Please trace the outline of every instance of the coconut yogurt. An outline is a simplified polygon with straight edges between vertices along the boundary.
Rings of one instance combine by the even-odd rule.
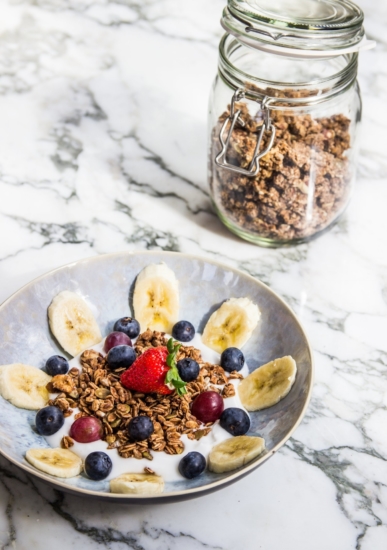
[[[211,428],[211,432],[198,440],[191,440],[184,433],[181,437],[184,447],[183,453],[179,455],[170,455],[162,451],[158,452],[150,451],[153,457],[152,462],[146,459],[124,458],[119,455],[116,449],[107,449],[107,443],[102,440],[89,443],[79,443],[74,441],[71,451],[76,454],[84,460],[91,452],[102,451],[110,456],[113,466],[110,476],[105,479],[110,480],[124,473],[143,473],[145,467],[150,467],[167,482],[178,481],[184,479],[178,471],[178,465],[183,456],[192,451],[200,452],[207,460],[208,456],[214,445],[232,437],[228,432],[221,427],[218,420]],[[193,346],[201,351],[203,361],[213,364],[220,364],[220,354],[204,345],[201,338],[201,334],[196,333],[194,338],[189,342],[189,346]],[[80,410],[74,407],[72,416],[67,417],[61,429],[53,435],[45,438],[48,444],[54,448],[60,447],[63,436],[68,436],[74,417]],[[237,391],[234,396],[224,399],[224,408],[237,407],[244,410]],[[76,367],[81,370],[80,354],[69,361],[70,368]],[[91,348],[98,352],[103,353],[104,340]],[[244,377],[250,373],[246,362],[240,372]],[[240,383],[239,379],[229,380],[237,388]]]

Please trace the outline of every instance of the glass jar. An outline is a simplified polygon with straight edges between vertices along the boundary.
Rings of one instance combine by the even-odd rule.
[[[348,1],[312,0],[231,0],[223,15],[222,24],[227,31],[220,43],[219,69],[210,98],[209,133],[209,183],[213,202],[220,219],[230,230],[246,240],[265,246],[282,246],[306,241],[320,234],[336,222],[348,203],[354,182],[357,152],[358,128],[361,117],[361,99],[357,80],[358,50],[372,46],[364,37],[362,11]],[[334,17],[341,19],[335,27]],[[342,4],[344,13],[339,10]]]

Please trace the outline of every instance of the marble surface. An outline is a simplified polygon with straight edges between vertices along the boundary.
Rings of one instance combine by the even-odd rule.
[[[387,168],[384,133],[387,129],[386,2],[361,0],[369,37],[378,41],[377,49],[361,55],[360,78],[364,101],[363,135],[356,193],[344,218],[332,231],[312,243],[289,249],[265,250],[243,242],[230,234],[212,213],[206,182],[206,115],[208,94],[217,65],[217,44],[221,33],[219,19],[224,0],[210,0],[1,0],[0,15],[0,299],[4,299],[24,283],[54,267],[92,255],[123,250],[176,250],[218,259],[260,278],[286,299],[303,321],[315,350],[316,380],[313,398],[305,420],[285,447],[262,468],[225,490],[189,503],[135,507],[89,502],[51,490],[0,458],[0,549],[43,550],[63,540],[62,547],[149,550],[187,550],[210,549],[233,550],[384,550],[387,546],[387,280]]]

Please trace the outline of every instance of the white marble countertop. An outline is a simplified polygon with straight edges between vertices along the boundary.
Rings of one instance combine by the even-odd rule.
[[[361,54],[360,79],[364,101],[363,137],[356,193],[344,218],[332,231],[312,243],[289,249],[267,250],[242,242],[228,232],[212,212],[206,182],[206,117],[208,93],[217,66],[217,45],[221,32],[219,20],[224,0],[1,0],[0,13],[0,300],[4,299],[23,284],[54,267],[91,255],[124,250],[159,249],[180,251],[214,257],[260,278],[287,300],[304,323],[315,351],[316,379],[312,401],[305,419],[286,446],[261,469],[221,492],[189,502],[157,506],[123,506],[87,501],[51,490],[0,458],[0,549],[95,548],[146,550],[260,550],[386,550],[387,542],[387,173],[385,148],[387,127],[386,2],[361,0],[369,37],[378,40],[378,49]]]

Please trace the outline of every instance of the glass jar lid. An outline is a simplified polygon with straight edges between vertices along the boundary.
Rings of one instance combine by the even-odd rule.
[[[228,6],[224,10],[221,22],[224,29],[235,36],[242,42],[249,46],[270,52],[293,57],[328,57],[371,48],[376,44],[366,39],[363,24],[364,16],[362,10],[349,0],[228,0]]]

